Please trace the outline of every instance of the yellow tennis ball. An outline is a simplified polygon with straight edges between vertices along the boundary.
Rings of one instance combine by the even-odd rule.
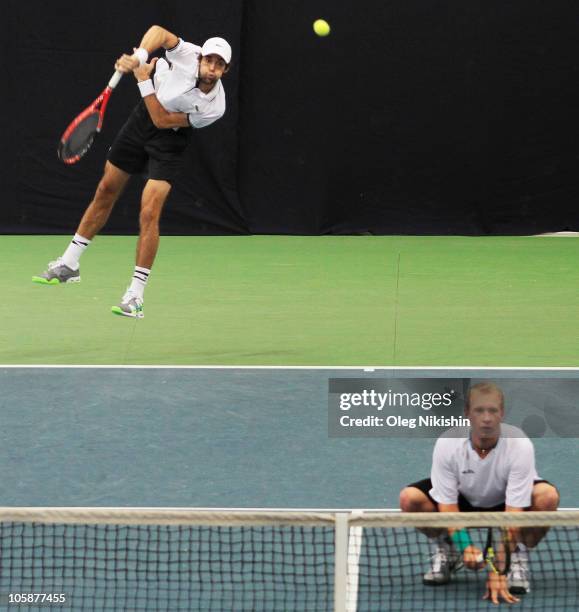
[[[313,29],[316,34],[321,37],[329,36],[330,32],[330,26],[328,22],[323,19],[317,19],[313,24]]]

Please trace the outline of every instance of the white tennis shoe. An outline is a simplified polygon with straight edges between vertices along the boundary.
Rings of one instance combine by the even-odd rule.
[[[143,299],[130,290],[127,290],[122,299],[120,304],[111,308],[111,311],[115,314],[135,318],[144,318],[143,305]]]
[[[453,574],[462,568],[462,557],[446,536],[437,539],[433,549],[433,553],[430,560],[431,566],[429,570],[423,575],[423,584],[428,585],[435,586],[447,584],[449,583]]]
[[[46,284],[55,285],[63,283],[76,283],[81,281],[80,269],[74,270],[65,265],[61,257],[49,263],[47,267],[47,270],[38,276],[33,276],[32,281],[39,284]]]
[[[530,592],[530,572],[529,568],[528,551],[518,549],[511,553],[510,569],[507,576],[509,591],[515,595],[523,595]]]

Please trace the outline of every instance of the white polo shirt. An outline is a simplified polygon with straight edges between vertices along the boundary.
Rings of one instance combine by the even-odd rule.
[[[442,504],[457,504],[459,492],[475,507],[488,508],[504,503],[509,506],[522,508],[530,506],[534,479],[539,479],[535,467],[534,447],[530,439],[518,428],[503,423],[497,445],[482,459],[474,449],[469,436],[469,428],[454,428],[442,435],[437,441],[434,448],[431,474],[432,486],[430,493],[433,499]]]
[[[153,81],[157,98],[161,105],[169,112],[181,112],[187,114],[191,126],[195,128],[206,127],[224,115],[226,107],[225,94],[221,80],[218,80],[211,91],[205,95],[196,85],[199,71],[199,63],[201,56],[201,47],[179,39],[177,46],[165,53],[166,60],[162,58],[157,61],[155,73]]]

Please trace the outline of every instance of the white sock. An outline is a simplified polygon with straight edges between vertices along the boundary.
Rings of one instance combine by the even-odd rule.
[[[79,258],[89,245],[91,241],[77,234],[75,234],[71,242],[61,258],[65,265],[73,270],[77,270],[79,267]]]
[[[132,292],[142,299],[143,299],[144,290],[147,283],[150,272],[150,269],[145,268],[137,266],[135,266],[133,278],[129,290]]]

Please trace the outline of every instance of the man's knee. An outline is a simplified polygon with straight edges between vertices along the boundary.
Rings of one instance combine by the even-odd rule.
[[[145,226],[158,222],[161,215],[162,209],[171,189],[171,185],[164,181],[149,181],[147,184],[143,193],[140,216],[140,222],[141,226]]]
[[[139,220],[141,227],[145,227],[153,225],[159,222],[165,198],[152,198],[142,202]]]
[[[143,205],[152,202],[159,202],[162,204],[167,198],[171,189],[171,185],[169,182],[162,180],[154,180],[150,179],[147,183],[143,192]]]
[[[533,487],[532,502],[532,509],[539,511],[552,511],[557,510],[560,499],[557,489],[552,485],[548,483],[538,483]]]
[[[130,175],[113,165],[107,161],[104,173],[97,187],[96,200],[104,204],[114,203],[122,191],[128,180]]]
[[[415,487],[405,487],[400,493],[400,507],[403,512],[427,512],[436,510],[433,503],[429,499],[423,492]]]
[[[115,200],[116,191],[113,185],[106,180],[106,178],[102,178],[97,187],[96,199],[100,202],[111,202]]]
[[[98,184],[95,200],[102,204],[113,204],[119,196],[123,186],[113,179],[105,174]]]

